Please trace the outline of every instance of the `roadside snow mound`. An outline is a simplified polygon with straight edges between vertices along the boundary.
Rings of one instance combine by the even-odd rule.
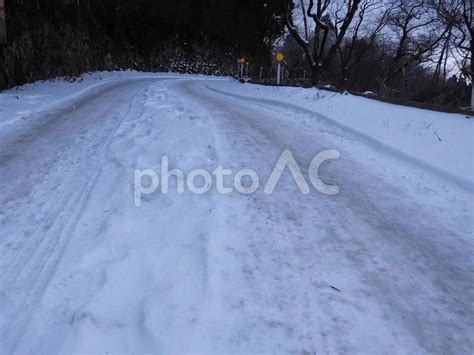
[[[473,140],[474,134],[474,125],[473,118],[465,115],[443,113],[380,102],[352,95],[329,92],[317,89],[278,87],[269,87],[251,84],[245,85],[224,81],[207,86],[211,88],[243,99],[248,99],[266,104],[284,106],[292,110],[309,110],[324,116],[342,129],[349,130],[363,140],[365,140],[376,149],[387,148],[396,154],[402,154],[429,169],[433,169],[445,177],[450,177],[457,182],[472,189],[474,182],[473,154],[474,148]]]

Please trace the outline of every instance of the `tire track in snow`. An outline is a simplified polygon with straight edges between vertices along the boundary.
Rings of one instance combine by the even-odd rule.
[[[108,118],[109,122],[101,133],[105,141],[100,145],[90,147],[94,150],[89,152],[90,156],[94,156],[94,165],[87,167],[89,174],[80,173],[78,166],[65,185],[63,196],[67,196],[57,203],[53,214],[49,213],[45,221],[36,228],[21,252],[12,263],[9,272],[5,273],[1,280],[2,289],[7,290],[0,300],[0,304],[9,304],[8,314],[16,314],[13,322],[9,324],[2,338],[2,342],[9,352],[13,352],[23,333],[32,314],[34,305],[38,303],[42,294],[55,272],[57,266],[69,241],[69,237],[73,231],[90,196],[101,170],[101,164],[112,141],[116,131],[121,123],[132,110],[136,97],[141,93],[141,89],[131,97],[126,112],[119,114],[120,120],[114,115]],[[79,174],[80,180],[76,179]]]
[[[427,199],[416,194],[411,195],[404,180],[395,183],[381,172],[389,160],[397,157],[385,156],[382,166],[361,164],[361,159],[370,159],[374,152],[364,147],[365,141],[358,143],[335,129],[321,131],[319,121],[307,125],[308,121],[285,116],[287,108],[271,107],[272,99],[263,105],[257,98],[254,105],[240,106],[236,100],[207,95],[185,82],[184,87],[209,105],[212,116],[219,119],[229,141],[235,141],[234,148],[248,148],[239,153],[234,151],[236,162],[249,153],[247,159],[262,168],[285,148],[291,148],[300,166],[307,166],[312,154],[324,149],[336,147],[343,153],[331,170],[331,178],[341,182],[341,194],[332,198],[319,195],[305,197],[295,194],[290,201],[281,201],[275,195],[258,201],[261,206],[255,214],[274,227],[264,225],[262,229],[268,233],[277,233],[281,222],[287,220],[287,232],[278,236],[284,239],[291,234],[300,235],[298,224],[313,220],[319,222],[298,240],[288,240],[293,243],[287,252],[287,257],[267,262],[266,283],[275,268],[283,273],[292,274],[290,259],[302,266],[303,274],[293,278],[300,279],[303,285],[309,278],[316,287],[314,296],[318,301],[313,310],[322,309],[332,317],[330,321],[324,318],[313,326],[321,331],[321,336],[316,338],[326,351],[358,350],[352,347],[361,341],[351,339],[355,332],[348,327],[351,316],[368,317],[359,313],[362,308],[372,316],[370,323],[378,324],[380,332],[389,331],[380,339],[395,345],[403,341],[406,347],[430,352],[443,350],[455,343],[461,352],[471,347],[472,337],[468,337],[470,306],[472,277],[468,266],[469,254],[466,249],[473,245],[463,233],[469,229],[461,214],[455,218],[461,224],[451,223],[447,226],[437,213],[447,214],[445,210],[434,213]],[[267,258],[270,250],[277,256],[280,250],[279,242],[255,240],[252,248],[256,258]],[[327,285],[328,274],[337,279],[343,292],[338,298],[342,303],[328,302],[323,286]],[[302,258],[306,250],[312,250],[323,262]],[[281,292],[276,289],[274,297],[286,298],[293,291]],[[311,245],[310,240],[314,233],[320,245]],[[291,323],[283,319],[275,324],[282,327]],[[338,314],[337,307],[347,310],[346,315]],[[401,171],[410,170],[398,162]],[[434,335],[438,335],[435,341],[426,341]],[[337,343],[334,338],[347,339]],[[254,268],[263,264],[256,261]],[[265,210],[268,217],[261,218]],[[342,280],[341,275],[351,276]],[[315,211],[304,211],[309,207]]]

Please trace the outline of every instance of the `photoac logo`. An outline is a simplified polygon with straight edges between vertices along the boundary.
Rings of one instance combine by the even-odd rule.
[[[168,194],[170,189],[170,179],[176,179],[176,190],[180,195],[186,191],[196,194],[205,194],[213,188],[220,194],[230,194],[236,191],[242,194],[249,195],[257,192],[261,185],[259,175],[255,170],[249,169],[238,170],[235,174],[233,170],[219,166],[211,172],[204,169],[194,169],[186,176],[182,170],[178,169],[169,170],[169,160],[167,156],[163,156],[161,160],[161,170],[160,174],[151,169],[135,170],[134,183],[134,198],[135,206],[141,207],[143,196],[153,194],[160,188],[161,193]],[[270,176],[264,186],[263,192],[268,195],[273,193],[285,170],[289,171],[300,192],[305,195],[309,194],[311,189],[291,151],[285,150],[280,156]],[[340,155],[337,150],[325,150],[314,156],[309,165],[308,174],[311,185],[319,192],[328,195],[335,195],[340,191],[338,186],[324,183],[320,178],[319,171],[321,164],[326,161],[338,159]],[[226,177],[230,178],[233,176],[233,186],[225,186],[224,181]],[[200,184],[195,183],[199,178]]]

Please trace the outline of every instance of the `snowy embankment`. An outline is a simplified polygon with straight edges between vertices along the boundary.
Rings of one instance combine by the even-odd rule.
[[[127,80],[133,80],[151,78],[198,78],[201,76],[170,73],[153,73],[139,72],[127,70],[128,71],[103,72],[99,72],[83,74],[81,77],[68,79],[60,78],[45,81],[41,81],[16,87],[2,92],[0,90],[0,131],[6,130],[8,126],[19,125],[23,121],[28,122],[36,119],[35,115],[69,106],[82,97],[89,94],[93,95],[102,88]]]
[[[230,95],[237,95],[255,102],[260,102],[281,107],[289,106],[297,109],[302,108],[325,116],[328,121],[354,134],[379,150],[388,150],[392,153],[413,160],[413,162],[472,189],[474,185],[474,117],[458,114],[450,114],[390,104],[348,94],[344,94],[315,89],[276,87],[230,82],[224,83],[217,84],[208,87]]]
[[[108,83],[129,78],[143,77],[150,74],[129,71],[122,72],[101,72],[85,74],[78,78],[64,79],[66,78],[59,78],[45,81],[41,81],[16,87],[6,91],[0,92],[0,125],[11,124],[20,119],[26,119],[30,116],[38,112],[44,111],[55,106],[68,102],[78,96],[92,89]]]

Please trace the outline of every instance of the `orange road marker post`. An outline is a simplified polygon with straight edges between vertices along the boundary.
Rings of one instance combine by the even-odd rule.
[[[285,58],[283,53],[279,52],[275,55],[275,59],[276,59],[278,64],[277,67],[277,85],[281,85],[281,64],[284,60]]]

